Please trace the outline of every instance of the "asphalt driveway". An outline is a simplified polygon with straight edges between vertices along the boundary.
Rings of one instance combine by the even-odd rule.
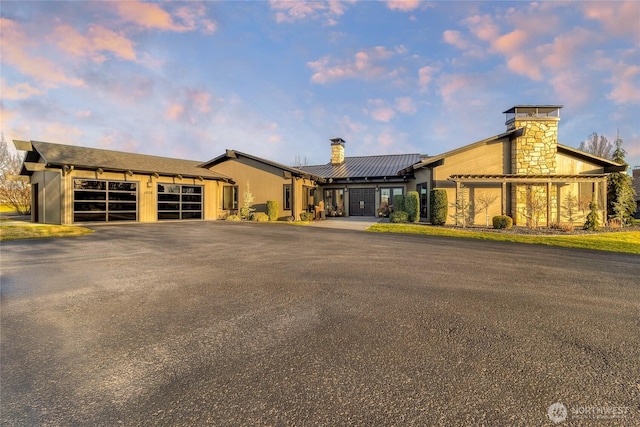
[[[5,426],[46,425],[299,425],[553,425],[547,413],[551,404],[562,403],[568,414],[564,425],[640,425],[640,256],[549,247],[270,224],[196,222],[100,226],[94,234],[75,238],[2,243],[1,265],[0,422]]]

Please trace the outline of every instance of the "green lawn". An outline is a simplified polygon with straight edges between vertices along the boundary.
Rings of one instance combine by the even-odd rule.
[[[482,231],[478,231],[410,224],[384,224],[372,225],[367,231],[374,232],[385,232],[428,235],[487,240],[525,243],[609,251],[636,254],[640,254],[640,231],[630,231],[569,235],[534,235],[516,234]]]
[[[26,223],[23,225],[0,225],[0,241],[47,238],[78,236],[93,233],[93,230],[83,227],[72,226],[52,225],[34,224]]]

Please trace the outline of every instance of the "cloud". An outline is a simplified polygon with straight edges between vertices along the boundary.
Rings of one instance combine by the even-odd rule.
[[[388,8],[392,10],[396,10],[404,12],[409,12],[414,10],[421,6],[421,0],[387,0],[386,3]]]
[[[2,57],[4,63],[10,65],[22,73],[35,79],[46,87],[57,87],[61,84],[75,86],[84,86],[83,80],[68,76],[53,62],[41,56],[31,55],[32,51],[39,47],[40,41],[29,36],[17,22],[4,18],[0,18],[0,25],[2,28],[2,42],[0,46]]]
[[[109,52],[121,59],[132,61],[136,60],[136,54],[134,48],[133,42],[121,34],[108,29],[99,25],[90,26],[86,35],[82,35],[69,25],[61,25],[56,27],[51,37],[58,48],[74,56],[82,58],[86,56],[91,58],[94,62],[101,63],[106,59],[103,52]]]
[[[612,77],[609,81],[612,83],[613,87],[612,91],[606,97],[618,104],[630,103],[633,104],[640,104],[640,66],[636,65],[629,65],[622,63],[617,63],[613,68]]]
[[[638,23],[640,16],[640,2],[633,0],[629,1],[603,2],[585,2],[581,3],[586,18],[600,22],[609,34],[620,37],[630,36],[636,45],[640,47],[640,26]]]
[[[372,100],[368,100],[368,108],[364,110],[375,120],[381,122],[388,122],[392,119],[396,117],[396,113],[394,109],[386,105],[382,99],[376,99]]]
[[[324,57],[316,61],[307,62],[307,65],[314,73],[311,78],[312,83],[323,84],[340,80],[354,78],[369,80],[387,77],[395,77],[400,73],[400,69],[388,70],[383,66],[379,64],[388,60],[396,54],[402,54],[406,52],[406,48],[402,46],[397,47],[393,50],[389,50],[381,45],[373,48],[368,49],[357,52],[352,59],[332,61],[330,57]]]
[[[395,99],[395,109],[399,112],[405,114],[409,114],[411,115],[417,113],[417,108],[414,102],[411,97],[401,97]]]
[[[421,92],[427,91],[428,87],[432,80],[434,75],[437,71],[437,69],[433,67],[429,66],[423,66],[418,71],[418,84],[420,88]]]
[[[203,90],[188,88],[184,88],[177,95],[171,96],[172,100],[165,110],[164,117],[169,120],[193,125],[210,120],[209,114],[212,110],[212,94]],[[222,104],[223,100],[218,100],[218,104]]]
[[[324,18],[326,26],[333,26],[337,25],[337,17],[342,16],[350,3],[354,3],[356,0],[342,1],[335,0],[325,1],[311,1],[269,0],[270,8],[275,11],[276,23],[292,23],[299,20]]]
[[[43,94],[43,91],[37,88],[32,87],[29,83],[19,83],[13,86],[8,86],[4,78],[0,78],[0,91],[2,94],[2,98],[6,100],[18,100],[27,99],[33,96]]]
[[[108,3],[123,21],[133,23],[143,28],[150,30],[156,30],[180,32],[185,32],[194,31],[200,29],[205,33],[213,33],[216,29],[216,23],[206,17],[206,8],[200,3],[194,2],[177,8],[173,14],[163,8],[157,3],[146,2],[135,0],[129,0],[127,1],[117,1]],[[171,2],[166,4],[171,6]]]

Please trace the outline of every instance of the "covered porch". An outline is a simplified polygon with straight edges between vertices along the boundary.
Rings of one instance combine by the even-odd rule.
[[[589,201],[594,200],[598,206],[600,218],[606,223],[607,174],[573,175],[558,175],[554,174],[542,175],[493,174],[460,174],[451,176],[447,179],[455,183],[455,201],[464,187],[469,187],[473,185],[491,184],[500,188],[500,195],[501,213],[512,217],[515,225],[531,225],[535,216],[535,226],[544,225],[549,226],[554,223],[562,222],[563,206],[561,188],[570,185],[577,190],[574,195],[579,199],[580,195],[588,190],[591,194]],[[458,208],[456,203],[456,216]],[[572,194],[570,189],[567,194]]]

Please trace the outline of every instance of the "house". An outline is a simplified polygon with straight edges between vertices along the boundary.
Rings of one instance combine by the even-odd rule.
[[[378,216],[390,212],[395,195],[415,191],[419,192],[422,221],[429,221],[429,193],[434,188],[445,189],[450,203],[448,223],[453,223],[461,212],[471,222],[484,224],[487,218],[500,214],[513,216],[516,225],[547,225],[557,222],[583,222],[587,203],[593,199],[597,202],[601,218],[606,219],[606,177],[608,173],[626,170],[626,166],[559,144],[557,139],[560,105],[518,105],[503,112],[507,115],[505,132],[436,156],[408,154],[351,157],[346,155],[346,141],[338,137],[330,139],[330,162],[320,165],[292,167],[230,149],[206,163],[33,141],[14,141],[17,149],[27,151],[21,174],[30,176],[33,187],[32,221],[65,224],[100,221],[140,221],[220,219],[237,212],[247,193],[251,193],[256,211],[265,211],[267,200],[279,201],[280,216],[299,219],[302,212],[312,212],[323,202],[325,216]]]
[[[231,178],[199,167],[200,162],[168,158],[35,141],[14,141],[16,149],[27,151],[20,174],[30,176],[32,188],[32,222],[53,224],[69,224],[85,222],[137,221],[142,222],[195,219],[216,219],[218,214],[218,198],[224,185],[234,182]]]
[[[471,201],[468,215],[473,223],[483,223],[481,216],[510,215],[516,225],[549,225],[556,222],[583,222],[588,209],[589,202],[593,199],[597,202],[600,218],[606,221],[606,178],[608,173],[626,170],[626,166],[571,148],[557,142],[560,105],[517,105],[503,112],[506,116],[507,131],[434,157],[430,157],[400,172],[405,175],[412,174],[415,182],[420,183],[428,189],[441,188],[446,189],[450,203],[449,218],[456,216],[456,201]],[[472,202],[484,196],[498,201],[488,207],[488,212],[480,212],[479,204]]]

